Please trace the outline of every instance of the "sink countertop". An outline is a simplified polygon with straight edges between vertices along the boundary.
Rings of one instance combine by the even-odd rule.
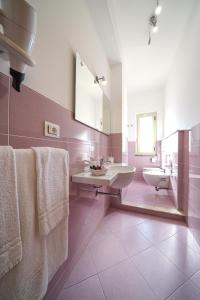
[[[83,183],[88,184],[99,185],[103,185],[107,186],[112,184],[117,177],[118,176],[118,172],[117,171],[113,171],[108,169],[107,173],[105,175],[101,176],[93,176],[90,171],[86,172],[79,173],[74,175],[72,175],[72,182]]]

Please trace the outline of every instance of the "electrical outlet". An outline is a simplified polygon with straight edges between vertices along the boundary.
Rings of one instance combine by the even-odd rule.
[[[44,127],[44,135],[47,136],[56,138],[60,138],[60,126],[56,124],[46,121],[45,120]]]

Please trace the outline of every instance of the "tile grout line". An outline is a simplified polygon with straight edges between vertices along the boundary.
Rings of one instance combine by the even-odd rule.
[[[188,279],[185,280],[187,281],[185,281],[180,285],[168,296],[166,296],[168,297],[163,300],[166,300],[171,296],[180,288],[183,286],[185,285],[183,284],[185,284],[191,280],[191,279],[194,275],[195,274],[191,275]],[[200,288],[198,287],[197,286],[194,282],[191,283],[195,284],[193,285],[199,289],[200,292]]]
[[[146,283],[148,287],[149,287],[153,294],[157,299],[157,300],[161,300],[159,298],[159,296],[154,290],[150,284],[144,276],[137,266],[132,259],[133,266],[134,265],[138,272],[144,280]]]
[[[99,274],[97,272],[98,279],[103,293],[105,300],[107,300],[107,298],[104,290],[101,282]]]
[[[163,256],[177,268],[177,270],[179,270],[182,274],[186,276],[187,279],[185,280],[187,281],[189,279],[193,276],[200,271],[200,268],[192,274],[189,276],[187,276],[187,274],[180,269],[178,265],[171,260],[164,252],[161,251],[163,250],[158,249],[160,248],[156,246],[156,248],[162,255]],[[189,250],[196,255],[198,254],[192,249],[188,246],[185,247],[189,247]],[[158,244],[161,244],[163,242],[165,242],[163,241],[160,243]],[[172,237],[173,237],[172,235],[169,239]],[[181,240],[180,243],[182,243],[183,244]],[[198,256],[200,256],[199,253]]]
[[[187,282],[190,281],[193,276],[200,271],[199,269],[198,271],[197,271],[193,274],[187,278],[185,278],[183,282],[174,289],[164,300],[167,300],[170,296],[174,294],[176,290],[177,290],[181,287]],[[171,263],[183,276],[186,276],[186,274],[179,269],[176,264],[175,264],[166,256],[154,245],[154,248],[159,251],[161,255]],[[153,289],[148,282],[148,280],[143,276],[142,272],[138,269],[137,265],[134,266],[136,267],[138,271],[150,287],[153,291]],[[194,285],[197,287],[197,286],[195,283]],[[159,296],[158,297],[159,299]]]
[[[66,290],[80,284],[81,283],[89,279],[90,278],[98,275],[99,274],[95,273],[91,275],[86,277],[83,279],[79,281],[68,286],[67,287],[63,286],[62,290],[60,292],[64,290]]]

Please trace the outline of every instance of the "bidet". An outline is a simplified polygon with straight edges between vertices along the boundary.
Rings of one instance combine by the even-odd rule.
[[[159,168],[154,168],[156,169],[150,168],[144,168],[143,171],[143,177],[145,181],[147,184],[155,187],[156,191],[159,191],[159,189],[167,189],[169,188],[169,184],[170,174],[166,173],[163,169]]]

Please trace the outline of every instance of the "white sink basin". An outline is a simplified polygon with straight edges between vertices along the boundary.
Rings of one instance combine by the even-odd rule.
[[[99,185],[110,186],[114,188],[120,189],[126,186],[133,180],[133,176],[136,169],[136,168],[123,164],[117,163],[119,164],[114,164],[107,166],[108,170],[106,174],[102,176],[94,176],[89,172],[77,173],[79,174],[72,175],[72,182],[75,182],[88,184]]]
[[[119,173],[124,173],[135,172],[136,168],[134,168],[134,167],[123,164],[116,164],[118,163],[108,166],[108,169],[112,171],[115,171]]]
[[[109,170],[114,171],[116,171],[118,175],[116,179],[115,179],[111,185],[111,187],[118,189],[119,189],[123,188],[131,183],[133,179],[134,173],[136,170],[137,169],[131,166],[125,165],[111,165],[109,168]]]

